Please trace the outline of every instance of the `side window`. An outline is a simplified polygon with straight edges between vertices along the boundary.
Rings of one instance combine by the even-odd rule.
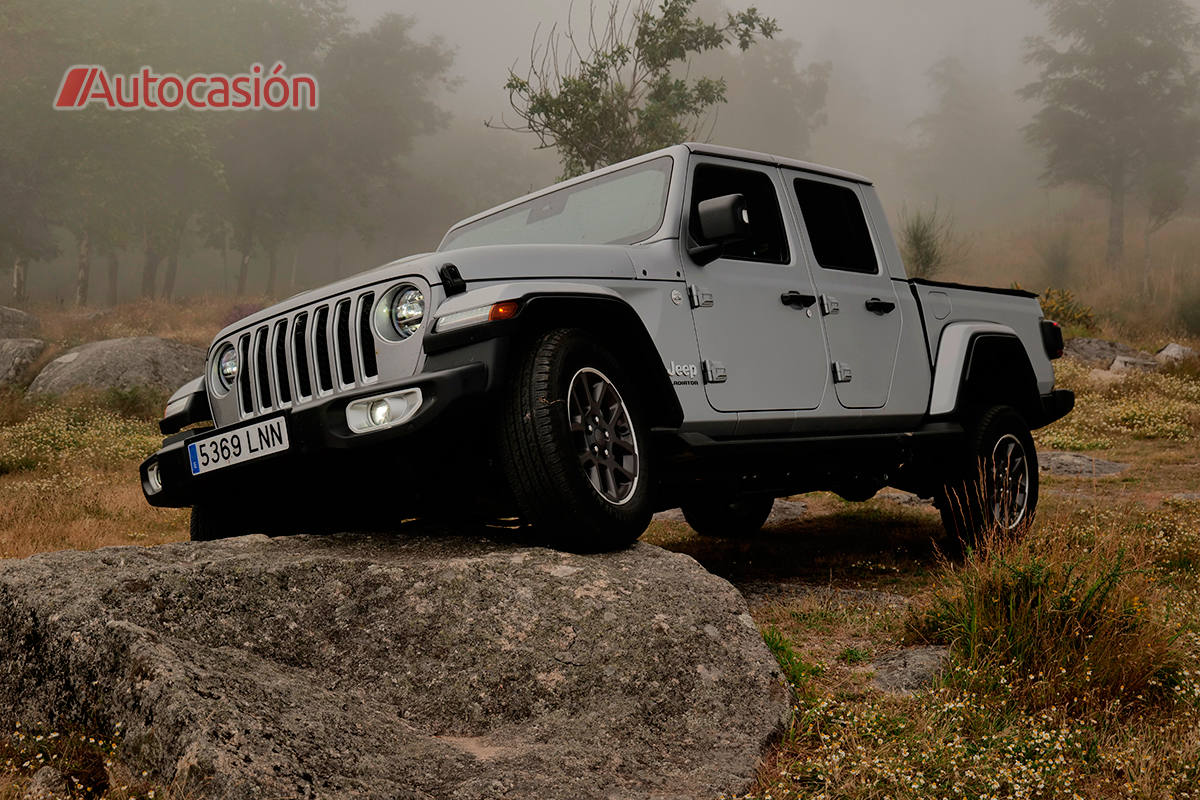
[[[722,257],[731,259],[786,264],[791,260],[778,198],[772,181],[769,176],[761,172],[709,164],[700,164],[695,168],[690,205],[690,232],[694,240],[701,241],[696,212],[698,204],[705,200],[732,194],[742,194],[746,200],[752,236],[746,241],[726,247]]]
[[[823,268],[869,274],[878,273],[878,265],[867,222],[857,194],[847,187],[812,180],[796,179],[794,185],[799,205],[818,264]]]

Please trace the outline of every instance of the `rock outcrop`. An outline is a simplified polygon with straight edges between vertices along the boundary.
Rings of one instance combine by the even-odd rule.
[[[45,343],[37,339],[0,339],[0,387],[15,384],[43,352],[45,348]]]
[[[1085,363],[1105,369],[1111,369],[1118,358],[1123,358],[1132,362],[1157,364],[1154,355],[1144,352],[1123,344],[1094,338],[1080,337],[1066,341],[1065,354]]]
[[[1083,477],[1116,475],[1128,469],[1130,465],[1096,458],[1087,454],[1061,451],[1043,451],[1038,454],[1039,468],[1040,472],[1058,475]]]
[[[153,337],[135,337],[94,342],[77,347],[50,362],[34,380],[28,393],[59,395],[77,388],[104,389],[116,388],[125,389],[140,387],[170,392],[203,373],[206,352],[198,347]]]
[[[935,682],[947,664],[949,657],[949,647],[931,645],[906,648],[884,656],[873,663],[874,673],[872,684],[875,688],[888,693],[906,695],[929,687]]]
[[[19,338],[27,338],[36,335],[40,326],[36,318],[21,310],[0,305],[0,339]]]
[[[310,797],[431,798],[694,798],[747,789],[764,746],[789,717],[789,696],[738,591],[688,558],[643,543],[618,553],[583,556],[468,537],[302,536],[272,539],[259,535],[216,542],[54,553],[0,563],[0,717],[15,716],[27,726],[81,725],[125,730],[123,757],[192,798]]]
[[[1172,342],[1162,348],[1155,354],[1155,358],[1160,362],[1166,364],[1171,364],[1190,359],[1196,358],[1199,354],[1192,348]]]

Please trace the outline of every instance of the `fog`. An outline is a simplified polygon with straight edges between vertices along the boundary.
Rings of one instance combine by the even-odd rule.
[[[757,46],[744,55],[733,49],[695,59],[691,71],[729,78],[728,101],[709,118],[712,142],[758,149],[844,168],[874,178],[892,219],[907,210],[936,207],[951,217],[963,236],[1029,228],[1056,214],[1104,215],[1096,194],[1078,187],[1047,189],[1042,178],[1046,158],[1023,134],[1038,105],[1018,99],[1017,91],[1036,77],[1037,67],[1025,62],[1026,38],[1046,33],[1043,11],[1021,0],[755,0],[757,8],[780,23],[776,42],[794,41],[796,69],[827,63],[829,72],[821,122],[804,135],[777,121],[780,95],[769,92],[770,77],[752,62]],[[389,161],[396,174],[340,207],[337,231],[317,205],[292,216],[274,236],[245,239],[246,292],[282,294],[435,246],[445,228],[457,219],[554,181],[561,172],[556,152],[537,149],[534,137],[483,125],[514,119],[503,85],[509,69],[524,70],[535,31],[587,23],[587,3],[522,0],[500,3],[471,0],[346,0],[352,29],[364,33],[390,13],[411,18],[408,41],[443,49],[448,62],[442,73],[431,67],[422,89],[430,105],[414,108],[410,125]],[[237,223],[224,234],[224,250],[200,223],[213,214],[199,212],[184,223],[175,246],[179,274],[162,293],[180,296],[236,290],[239,263]],[[60,213],[49,220],[54,247],[29,260],[29,293],[34,302],[72,303],[76,278],[78,233]],[[109,248],[120,261],[116,300],[130,300],[144,287],[142,239],[126,226]],[[236,52],[192,61],[204,70],[244,71],[247,61],[273,59],[273,54]],[[701,0],[696,10],[711,18],[744,5]],[[337,84],[319,74],[325,104],[336,102]],[[365,109],[351,105],[347,126],[356,125],[356,109],[370,126]],[[87,58],[70,53],[53,74]],[[88,304],[103,304],[106,299],[94,290]],[[117,6],[123,0],[101,0],[96,7]],[[13,255],[0,247],[7,266]]]

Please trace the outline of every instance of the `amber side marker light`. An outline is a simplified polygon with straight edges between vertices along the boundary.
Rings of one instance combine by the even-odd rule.
[[[515,301],[503,301],[495,304],[491,307],[488,318],[489,321],[498,321],[511,319],[515,317],[519,308],[519,304]]]

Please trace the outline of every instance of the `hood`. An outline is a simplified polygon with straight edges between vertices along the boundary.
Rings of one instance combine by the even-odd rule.
[[[337,296],[409,276],[420,276],[432,286],[440,286],[439,268],[446,263],[454,263],[467,284],[486,281],[558,278],[589,279],[631,279],[637,276],[628,246],[605,245],[533,244],[529,245],[489,245],[414,255],[361,272],[320,287],[299,293],[242,319],[223,329],[213,341],[217,342],[279,315]]]

